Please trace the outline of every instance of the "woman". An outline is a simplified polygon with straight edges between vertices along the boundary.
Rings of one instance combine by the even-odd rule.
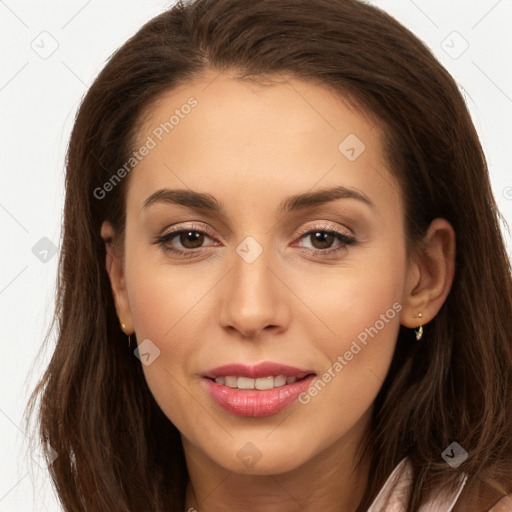
[[[40,435],[59,454],[50,470],[65,511],[337,510],[349,511],[510,510],[512,483],[512,281],[483,153],[466,107],[454,81],[419,40],[390,16],[360,1],[198,0],[179,4],[149,22],[113,56],[87,93],[77,116],[68,151],[63,238],[57,314],[59,333],[54,356],[32,399],[31,408],[40,397]]]

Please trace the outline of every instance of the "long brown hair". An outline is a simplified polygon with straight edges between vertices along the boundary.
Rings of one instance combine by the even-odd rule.
[[[408,248],[415,245],[435,217],[447,218],[457,234],[456,274],[450,294],[436,318],[426,326],[422,343],[411,341],[411,329],[401,328],[392,365],[375,403],[370,436],[365,447],[373,459],[368,484],[358,512],[366,510],[396,464],[407,455],[415,472],[408,511],[417,511],[435,484],[453,485],[463,471],[469,475],[464,494],[470,502],[484,483],[503,493],[512,491],[512,296],[511,273],[482,148],[463,99],[453,79],[413,34],[381,10],[355,0],[197,0],[179,3],[146,24],[112,56],[87,93],[79,109],[68,148],[62,247],[60,255],[56,309],[57,345],[47,369],[29,401],[28,411],[38,411],[39,437],[59,453],[49,470],[65,511],[182,511],[185,506],[185,488],[188,477],[179,432],[158,407],[145,381],[139,360],[133,356],[119,327],[105,264],[105,245],[100,236],[101,222],[109,219],[122,243],[128,176],[101,200],[94,194],[129,158],[142,114],[162,93],[190,80],[209,69],[234,71],[242,79],[251,80],[283,74],[318,83],[344,96],[375,117],[383,132],[389,167],[398,180],[404,200]],[[440,454],[455,440],[470,454],[457,470],[445,463]]]

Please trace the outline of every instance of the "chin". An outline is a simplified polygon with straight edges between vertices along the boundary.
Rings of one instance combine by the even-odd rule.
[[[234,473],[248,475],[260,475],[279,474],[289,472],[298,468],[308,460],[303,442],[298,445],[292,444],[284,440],[276,447],[275,443],[269,443],[268,440],[256,441],[251,441],[245,440],[231,440],[225,450],[210,455],[217,464]]]

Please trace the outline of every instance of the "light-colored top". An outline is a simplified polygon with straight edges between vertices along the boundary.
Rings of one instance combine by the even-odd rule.
[[[412,484],[412,465],[408,459],[404,458],[394,469],[367,512],[406,512],[408,493]],[[451,493],[445,490],[438,492],[434,498],[420,507],[420,512],[451,512],[453,509],[460,495],[467,480],[467,475],[462,473],[457,488]],[[512,512],[512,494],[504,497],[487,512]]]
[[[411,486],[413,473],[411,463],[405,457],[396,467],[391,474],[367,512],[405,512],[408,498],[408,492]],[[457,500],[460,495],[467,480],[467,475],[463,474],[460,479],[457,489],[453,492],[449,493],[445,491],[441,491],[431,500],[420,507],[420,512],[451,512]]]

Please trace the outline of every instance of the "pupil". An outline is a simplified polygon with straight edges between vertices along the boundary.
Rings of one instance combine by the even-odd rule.
[[[203,240],[204,236],[203,234],[193,231],[189,231],[189,232],[182,233],[182,236],[180,241],[186,248],[188,243],[189,244],[193,244],[191,248],[195,248],[202,245]]]
[[[314,236],[315,243],[312,245],[316,247],[315,244],[317,242],[319,242],[321,246],[316,248],[327,248],[331,246],[333,241],[334,235],[330,233],[320,232],[315,232]]]

